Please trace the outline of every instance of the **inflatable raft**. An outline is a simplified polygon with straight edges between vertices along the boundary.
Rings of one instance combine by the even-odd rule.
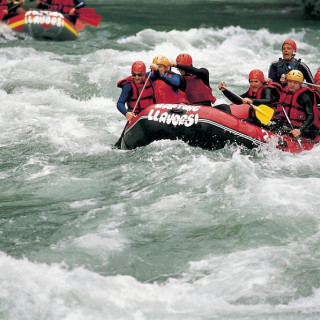
[[[150,106],[137,115],[125,128],[121,137],[117,143],[122,149],[133,149],[138,147],[145,146],[156,140],[168,139],[173,140],[179,139],[189,144],[189,145],[213,150],[222,148],[228,143],[234,143],[245,146],[250,149],[258,147],[271,141],[276,141],[277,148],[287,152],[296,153],[306,150],[311,150],[314,146],[320,142],[320,135],[313,140],[301,137],[300,141],[289,135],[280,135],[269,130],[267,126],[260,126],[250,122],[248,119],[242,119],[234,115],[229,114],[212,107],[192,105],[176,104],[156,104]]]
[[[58,12],[53,11],[37,10],[30,10],[25,13],[15,16],[11,18],[7,21],[8,27],[18,32],[25,32],[32,36],[33,38],[38,39],[46,39],[60,41],[76,40],[79,36],[78,32],[75,26],[62,14]]]

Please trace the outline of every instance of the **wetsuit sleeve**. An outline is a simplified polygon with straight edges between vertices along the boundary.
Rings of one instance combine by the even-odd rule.
[[[189,74],[194,75],[199,78],[208,86],[210,86],[209,79],[209,71],[205,68],[196,68],[192,66],[189,66],[178,64],[177,63],[176,67],[188,73]]]
[[[236,95],[227,89],[226,89],[223,91],[222,92],[226,98],[228,98],[232,103],[237,104],[242,104],[242,99],[240,98]]]
[[[117,102],[117,108],[124,116],[128,111],[125,105],[126,102],[132,94],[132,87],[130,83],[126,83],[123,87],[119,98]]]
[[[306,119],[300,128],[301,133],[305,132],[304,131],[309,129],[313,122],[314,118],[313,105],[314,101],[314,97],[312,97],[312,94],[305,92],[303,93],[302,93],[298,99],[298,102],[299,104],[304,106],[305,107]]]
[[[303,73],[304,77],[304,80],[309,83],[313,83],[313,77],[311,72],[309,68],[305,63],[301,62],[298,66],[298,70],[299,70]]]
[[[274,82],[279,82],[279,79],[277,77],[277,63],[272,63],[269,68],[268,74],[268,78],[269,78]]]
[[[74,0],[75,9],[79,9],[85,7],[86,5],[85,1],[78,0]]]
[[[154,81],[155,80],[160,79],[161,74],[159,70],[155,70],[157,71],[153,71],[151,74],[150,79]],[[145,74],[148,75],[148,74],[149,73]]]
[[[166,75],[162,75],[164,74],[160,75],[160,79],[162,80],[169,85],[173,87],[179,88],[180,83],[180,79],[179,75],[175,74],[171,74],[173,75],[170,77]]]
[[[253,104],[256,105],[262,105],[260,104],[270,105],[270,103],[277,99],[272,95],[272,91],[271,88],[264,88],[262,92],[261,99],[252,99]]]

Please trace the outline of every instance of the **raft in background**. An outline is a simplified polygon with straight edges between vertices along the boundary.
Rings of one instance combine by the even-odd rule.
[[[18,32],[23,32],[27,33],[31,36],[36,39],[46,39],[59,41],[63,41],[76,40],[79,36],[78,32],[76,28],[62,13],[54,11],[36,10],[31,10],[16,16],[9,19],[7,23],[8,27]]]
[[[218,109],[206,106],[189,105],[179,104],[156,104],[148,107],[138,114],[126,127],[121,142],[121,149],[132,149],[150,144],[153,141],[166,139],[175,140],[179,139],[189,144],[189,145],[212,150],[223,148],[228,143],[234,143],[245,146],[250,149],[255,148],[273,141],[277,143],[276,147],[284,151],[294,153],[299,153],[304,150],[311,150],[314,146],[320,142],[320,134],[313,140],[305,138],[300,139],[303,150],[301,148],[297,139],[289,135],[279,135],[269,130],[266,126],[262,127],[234,115],[228,114]]]

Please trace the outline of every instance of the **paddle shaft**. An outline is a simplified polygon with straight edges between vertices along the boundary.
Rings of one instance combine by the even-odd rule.
[[[242,100],[243,98],[239,95],[230,90],[224,86],[222,87],[227,90],[237,97]],[[253,107],[255,106],[252,104],[248,104]]]
[[[311,86],[317,87],[320,88],[320,85],[318,85],[310,83],[305,82],[302,84],[305,84]]]
[[[132,113],[134,113],[136,109],[141,98],[143,92],[151,76],[151,70],[143,86],[136,102],[134,107],[132,111]],[[121,141],[124,135],[126,127],[130,121],[127,121],[122,132],[120,137],[116,143],[115,142],[115,147],[120,148],[121,144]]]
[[[285,109],[282,105],[282,109],[285,116],[292,130],[294,130],[294,128],[286,111],[285,110]],[[304,149],[301,142],[299,137],[295,137],[302,152],[303,150],[304,152]]]
[[[21,6],[20,2],[19,4],[17,4],[8,9],[8,13],[9,12]]]
[[[13,10],[21,6],[20,2],[19,4],[13,6],[9,8],[8,9],[8,13]],[[3,12],[0,12],[0,15],[1,19],[7,14]]]

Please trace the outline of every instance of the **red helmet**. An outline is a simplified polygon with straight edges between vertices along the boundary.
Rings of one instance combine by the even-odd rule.
[[[282,46],[282,48],[284,44],[288,44],[292,46],[294,52],[298,51],[297,50],[297,46],[295,42],[296,41],[294,41],[290,39],[286,39],[283,43]]]
[[[320,71],[319,71],[317,73],[316,71],[313,81],[315,84],[317,80],[318,81],[320,78]]]
[[[263,83],[265,82],[264,75],[262,71],[258,69],[253,69],[249,74],[249,82],[251,78],[252,79],[258,79]]]
[[[145,74],[146,72],[146,67],[144,63],[145,62],[140,61],[136,61],[132,64],[131,71],[132,72],[140,72]]]
[[[192,65],[192,58],[189,54],[185,53],[182,53],[177,56],[176,61],[178,64],[190,66]]]

